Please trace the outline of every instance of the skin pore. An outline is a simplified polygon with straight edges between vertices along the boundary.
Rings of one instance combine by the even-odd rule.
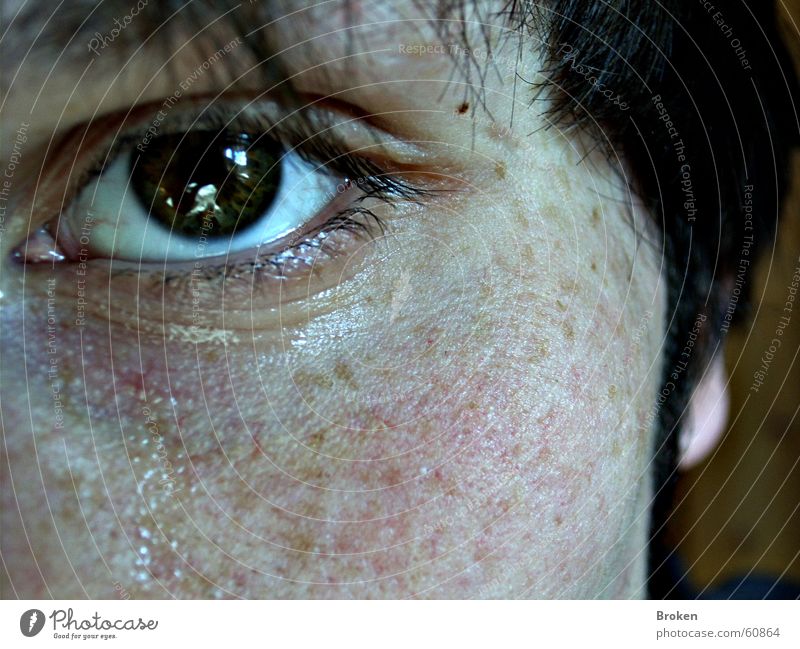
[[[504,35],[502,17],[488,27],[495,62],[483,76],[465,74],[467,55],[446,50],[422,7],[364,2],[345,9],[286,7],[273,37],[301,104],[311,103],[355,151],[426,190],[416,199],[372,206],[384,225],[367,236],[337,232],[315,262],[262,278],[214,276],[192,285],[183,269],[166,279],[159,269],[109,273],[108,262],[95,258],[80,275],[78,263],[20,263],[11,252],[63,209],[76,160],[91,150],[88,143],[45,156],[52,136],[101,114],[163,99],[218,48],[200,33],[184,49],[143,48],[119,75],[104,51],[88,76],[81,65],[62,62],[49,79],[35,56],[21,64],[3,112],[30,124],[21,163],[16,169],[2,241],[2,421],[4,438],[2,548],[5,597],[109,598],[123,589],[132,597],[370,598],[375,597],[644,597],[653,412],[657,394],[665,304],[658,237],[626,187],[624,173],[577,132],[550,128],[528,86],[514,83],[517,40]],[[236,47],[190,88],[194,96],[218,94],[254,63]],[[98,245],[103,227],[117,228],[118,209],[96,211],[88,236]],[[524,70],[538,69],[534,47],[522,50]],[[484,37],[471,22],[466,41],[480,47]],[[237,90],[255,85],[253,71],[235,82]],[[76,239],[85,223],[82,213],[71,215]],[[75,325],[82,296],[83,323]],[[169,74],[162,66],[176,52]],[[141,132],[153,121],[146,111]]]

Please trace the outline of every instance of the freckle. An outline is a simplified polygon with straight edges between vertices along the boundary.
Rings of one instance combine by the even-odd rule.
[[[306,442],[307,446],[316,451],[320,449],[325,439],[325,436],[323,432],[316,432],[310,436]]]
[[[298,370],[292,376],[295,385],[301,390],[316,387],[325,389],[329,389],[333,387],[333,380],[329,377],[325,375],[317,373]]]
[[[208,346],[204,350],[203,360],[211,364],[217,364],[220,360],[220,352],[217,347],[213,347]]]
[[[557,514],[554,519],[555,525],[557,526],[561,526],[563,523],[563,519],[561,515]]]
[[[237,587],[240,589],[244,588],[246,585],[248,580],[247,575],[244,571],[237,571],[234,575],[233,580]]]
[[[594,227],[598,227],[600,225],[601,219],[600,211],[598,207],[594,207],[592,211],[592,223]]]
[[[354,377],[349,367],[344,362],[337,362],[334,368],[334,373],[337,378],[345,383],[350,387],[354,389],[358,389],[358,384],[355,382]]]
[[[474,410],[478,408],[478,404],[476,402],[472,401],[471,401],[467,404],[467,408],[471,410]]]
[[[595,261],[593,260],[591,263],[591,270],[595,272],[597,271],[597,266]]]
[[[535,363],[540,360],[549,356],[549,347],[547,341],[539,339],[535,342],[534,346],[535,356],[533,356],[528,359],[530,363]]]
[[[506,165],[502,161],[498,161],[495,165],[495,173],[498,179],[503,180],[506,176]]]
[[[533,264],[535,260],[535,254],[533,246],[530,244],[525,244],[522,249],[522,258],[526,263]]]
[[[462,114],[466,113],[469,108],[469,103],[467,102],[463,102],[457,109],[458,114]]]
[[[559,300],[556,300],[556,306],[559,311],[563,312],[567,310],[567,308],[565,304]]]
[[[566,281],[560,281],[559,285],[562,291],[569,294],[577,292],[578,286],[576,282],[571,280]]]
[[[304,472],[298,476],[303,481],[313,485],[319,485],[324,483],[329,476],[327,476],[324,469],[320,467],[315,467],[315,468]]]
[[[574,330],[572,326],[569,322],[563,322],[562,327],[563,333],[567,340],[573,341],[575,338]]]
[[[610,384],[608,388],[608,393],[609,399],[615,399],[615,398],[617,394],[617,386],[613,384]]]
[[[288,546],[293,551],[304,554],[308,554],[312,553],[316,543],[315,539],[311,538],[306,534],[300,533],[296,533],[289,539]]]

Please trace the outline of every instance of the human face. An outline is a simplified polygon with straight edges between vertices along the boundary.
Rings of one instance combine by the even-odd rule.
[[[205,30],[162,29],[128,60],[118,57],[140,14],[111,40],[79,34],[83,51],[93,37],[106,46],[85,56],[17,56],[4,111],[5,131],[23,130],[3,139],[3,162],[14,160],[2,240],[2,423],[7,460],[2,470],[4,597],[322,598],[417,597],[631,597],[644,596],[653,422],[664,315],[660,251],[646,216],[626,188],[624,167],[586,149],[587,137],[574,129],[548,128],[545,107],[515,75],[518,42],[492,4],[445,24],[416,2],[284,6],[267,30],[291,82],[292,93],[262,92],[253,53],[238,42],[202,69],[220,47],[236,39],[216,23]],[[292,262],[224,273],[200,251],[181,264],[143,238],[129,186],[101,178],[92,204],[73,187],[90,160],[101,159],[121,126],[134,129],[141,145],[150,126],[157,126],[145,149],[153,153],[165,133],[192,129],[173,125],[196,104],[233,105],[244,97],[278,114],[300,107],[375,168],[417,190],[363,201],[383,222],[383,230],[366,220],[369,233],[338,230],[319,245],[301,247]],[[358,200],[359,182],[325,196],[328,180],[319,175],[292,199],[298,225]],[[517,68],[530,81],[542,64],[528,35]],[[99,116],[127,111],[132,104],[150,106],[104,123]],[[231,259],[254,258],[252,247],[239,250],[233,237]],[[96,32],[107,37],[116,26],[110,18]],[[53,262],[55,223],[63,240]],[[213,270],[192,275],[196,258]],[[174,107],[162,103],[186,85]],[[239,9],[259,15],[261,4]],[[487,62],[484,35],[494,49]]]

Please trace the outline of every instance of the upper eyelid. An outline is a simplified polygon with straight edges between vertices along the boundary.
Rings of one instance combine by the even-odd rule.
[[[96,118],[75,127],[60,140],[60,144],[55,150],[74,150],[81,160],[71,166],[78,171],[69,181],[65,189],[62,207],[66,206],[83,188],[110,166],[125,147],[135,145],[140,141],[148,126],[158,114],[159,106],[163,106],[164,100]],[[238,100],[239,110],[233,110],[234,100],[229,107],[202,96],[194,96],[174,105],[167,119],[162,121],[157,135],[170,134],[197,127],[198,123],[204,128],[220,128],[235,123],[244,103]],[[92,132],[102,128],[110,133],[104,137],[91,136]],[[270,120],[261,119],[259,128],[263,128]],[[257,127],[255,120],[249,126]],[[276,108],[276,116],[281,111]],[[253,117],[251,110],[247,116]],[[240,115],[239,119],[246,120]]]
[[[391,193],[399,197],[413,200],[430,192],[424,188],[385,171],[349,146],[345,138],[334,134],[337,125],[358,123],[360,119],[350,116],[339,124],[321,118],[321,109],[313,119],[314,112],[298,110],[288,111],[276,101],[267,99],[246,102],[237,97],[219,99],[218,95],[210,103],[194,98],[184,103],[159,124],[147,146],[158,146],[158,136],[200,130],[221,131],[233,128],[258,134],[257,140],[265,135],[284,145],[284,155],[295,152],[308,161],[318,163],[317,172],[326,172],[333,176],[347,178],[359,184],[365,191],[365,196],[387,196]],[[142,136],[149,124],[153,124],[153,115],[159,116],[159,111],[152,107],[137,109],[136,121],[121,116],[115,134],[97,145],[103,153],[95,158],[95,164],[82,172],[82,179],[70,193],[71,200],[95,178],[101,175],[126,148],[144,142]]]
[[[318,138],[316,132],[292,146],[288,146],[286,139],[272,135],[284,148],[284,155],[291,152],[304,154],[304,145],[315,139],[314,145],[308,147],[308,161],[320,163],[314,171],[325,171],[332,175],[357,181],[365,197],[383,198],[389,203],[390,197],[413,200],[429,192],[387,173],[340,145],[341,138]],[[101,176],[123,153],[123,149],[141,137],[143,125],[148,125],[154,111],[144,109],[133,119],[128,119],[129,113],[119,117],[109,116],[92,124],[87,124],[71,136],[100,150],[99,167],[78,173],[83,179],[78,183],[71,181],[63,199],[60,213],[48,215],[48,221],[56,220],[48,231],[57,241],[59,237],[59,223],[61,216],[95,178]],[[261,135],[280,130],[278,126],[282,121],[291,122],[278,104],[273,102],[273,115],[267,117],[252,111],[244,111],[232,101],[230,105],[209,105],[195,101],[174,115],[169,122],[164,121],[164,130],[156,135],[174,134],[178,132],[207,129],[212,130],[236,127],[244,131],[251,129]],[[324,123],[299,118],[299,112],[293,112],[295,135],[303,135],[303,129],[298,127],[298,121],[312,130]],[[103,126],[105,122],[111,122],[111,134],[104,138],[87,137],[87,132]],[[356,211],[371,215],[370,209],[352,206]],[[346,209],[340,211],[331,221],[346,213]],[[288,124],[284,123],[284,130],[289,130]],[[159,146],[154,140],[151,146]]]
[[[193,97],[175,105],[147,146],[157,146],[157,136],[195,130],[221,130],[233,128],[255,132],[281,142],[287,153],[296,152],[309,161],[319,163],[317,170],[336,176],[348,177],[359,182],[369,195],[381,196],[391,194],[413,201],[431,192],[420,184],[410,182],[368,158],[384,155],[394,156],[394,152],[385,150],[387,145],[396,149],[397,140],[383,130],[366,124],[356,116],[344,115],[338,121],[331,118],[331,110],[326,116],[326,105],[317,107],[318,101],[310,103],[318,110],[288,110],[273,99],[246,100],[238,96],[220,98],[217,94],[214,98]],[[162,102],[156,105],[137,107],[131,119],[131,111],[115,116],[109,116],[85,125],[78,134],[85,138],[86,129],[101,127],[110,122],[110,136],[90,145],[98,151],[89,153],[89,160],[75,166],[80,172],[69,183],[61,209],[68,206],[86,186],[103,173],[128,148],[135,147],[157,114]],[[416,146],[401,144],[401,152],[393,162],[394,172],[402,172],[406,164],[401,158],[418,163],[408,165],[410,171],[416,167],[425,155],[416,152]],[[347,127],[347,137],[333,132],[341,125]],[[361,126],[360,137],[354,135],[357,125]],[[347,142],[351,139],[362,141]]]
[[[173,105],[163,118],[159,118],[167,100],[136,108],[114,116],[105,116],[78,127],[78,136],[90,129],[105,127],[112,133],[109,137],[90,145],[99,151],[86,153],[89,158],[77,184],[84,185],[112,162],[119,150],[130,145],[147,144],[160,135],[192,130],[220,130],[234,127],[269,135],[277,139],[285,139],[289,135],[302,133],[304,138],[325,137],[339,148],[358,152],[365,156],[391,158],[396,167],[417,166],[426,154],[414,143],[402,140],[359,117],[331,110],[324,99],[317,99],[300,108],[286,109],[276,100],[268,98],[249,100],[236,95],[230,97],[217,95],[213,97],[191,97]],[[302,147],[305,141],[284,142],[289,148]],[[152,136],[145,141],[148,131],[153,125],[158,126],[152,132]],[[87,148],[82,134],[83,149]]]
[[[204,103],[199,99],[194,98],[190,101],[185,101],[171,109],[164,119],[158,119],[160,112],[159,106],[164,106],[163,102],[136,108],[133,119],[129,110],[123,115],[102,117],[84,125],[84,130],[102,127],[109,123],[113,134],[99,143],[100,154],[95,156],[94,164],[100,171],[111,163],[116,153],[123,147],[143,142],[148,128],[157,122],[158,126],[153,134],[153,138],[198,127],[198,123],[204,127],[213,128],[220,128],[227,125],[221,121],[220,108],[213,108],[213,104]],[[228,124],[235,122],[235,116],[231,116]]]
[[[76,127],[62,139],[46,163],[53,170],[44,173],[57,173],[67,160],[59,161],[59,151],[76,151],[66,176],[53,183],[55,192],[48,189],[42,201],[38,199],[28,222],[28,232],[50,225],[50,231],[57,236],[61,217],[86,187],[117,159],[124,147],[136,139],[158,111],[159,104],[139,107],[122,113],[108,115]],[[424,155],[420,155],[415,164],[407,165],[401,160],[394,164],[377,164],[360,150],[359,143],[341,137],[319,138],[315,129],[332,124],[325,119],[311,120],[272,101],[273,116],[259,119],[261,127],[274,127],[291,115],[295,125],[302,124],[314,132],[312,144],[298,139],[290,145],[286,139],[279,138],[286,149],[302,154],[309,153],[307,160],[319,162],[321,167],[330,164],[325,171],[359,182],[367,197],[417,201],[424,197],[433,198],[439,191],[438,186],[418,174],[420,163],[425,163]],[[165,133],[174,133],[186,125],[211,124],[231,124],[231,115],[242,117],[241,109],[246,102],[239,97],[221,100],[217,97],[211,102],[195,98],[177,107],[169,122],[164,122]],[[375,145],[376,141],[392,142],[391,135],[381,130],[363,146]],[[357,119],[345,115],[344,123],[358,123]],[[414,160],[407,152],[415,150],[413,145],[404,149],[403,154]],[[97,135],[98,128],[108,132],[108,136]],[[371,152],[379,156],[383,153],[375,147]],[[269,100],[259,100],[258,105],[268,104]],[[288,122],[284,122],[284,128],[289,131]],[[258,114],[254,108],[249,115]]]

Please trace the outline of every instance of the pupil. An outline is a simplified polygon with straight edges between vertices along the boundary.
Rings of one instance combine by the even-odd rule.
[[[210,238],[229,237],[236,232],[241,232],[256,223],[276,197],[280,185],[282,148],[279,143],[263,138],[255,145],[248,133],[197,132],[162,136],[152,140],[134,168],[132,186],[138,199],[151,215],[172,231],[191,236],[205,235]],[[132,166],[138,153],[134,149],[131,155]]]

